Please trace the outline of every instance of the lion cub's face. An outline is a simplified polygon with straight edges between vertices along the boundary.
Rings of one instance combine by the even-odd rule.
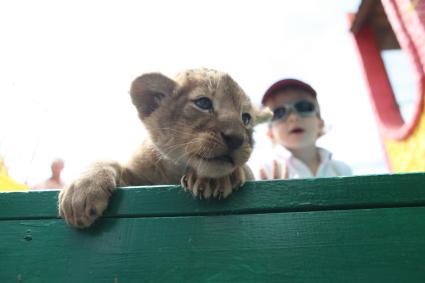
[[[253,107],[249,99],[235,81],[228,74],[208,69],[196,69],[187,71],[177,75],[174,81],[158,73],[145,74],[135,80],[132,85],[131,92],[132,101],[138,109],[139,115],[149,131],[152,140],[164,157],[172,160],[179,164],[193,168],[199,176],[215,178],[228,175],[237,167],[241,166],[248,161],[253,148],[252,134],[254,125],[270,118],[270,112],[266,110],[260,111]]]

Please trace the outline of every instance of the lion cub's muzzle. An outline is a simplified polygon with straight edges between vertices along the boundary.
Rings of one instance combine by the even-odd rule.
[[[216,161],[225,163],[229,163],[233,165],[234,165],[234,161],[235,162],[233,158],[229,155],[219,155],[221,156],[217,156],[212,158],[208,158],[205,160],[210,161]]]
[[[223,133],[221,133],[222,138],[227,147],[228,147],[229,151],[233,151],[241,147],[244,142],[244,137],[237,135],[227,135]]]
[[[224,144],[227,148],[227,153],[216,156],[215,157],[210,159],[211,160],[217,161],[225,163],[229,163],[233,165],[235,165],[235,160],[233,156],[235,152],[236,151],[243,145],[244,141],[244,137],[239,135],[233,134],[227,135],[221,132],[221,136]]]

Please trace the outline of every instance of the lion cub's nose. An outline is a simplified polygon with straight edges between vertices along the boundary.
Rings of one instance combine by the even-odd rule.
[[[221,133],[223,139],[229,150],[235,150],[239,148],[243,143],[244,141],[243,137],[236,135],[228,135]]]

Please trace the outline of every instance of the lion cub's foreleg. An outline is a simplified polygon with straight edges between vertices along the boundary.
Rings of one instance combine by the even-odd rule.
[[[207,199],[211,198],[211,197],[220,199],[228,197],[232,192],[236,190],[241,186],[248,180],[254,180],[253,175],[250,169],[246,164],[244,166],[236,168],[230,175],[219,178],[208,178],[197,176],[196,172],[192,170],[187,171],[185,175],[181,179],[181,184],[184,189],[190,190],[195,197]]]
[[[109,198],[117,186],[122,184],[122,178],[123,168],[118,162],[98,162],[91,165],[85,173],[62,190],[59,195],[59,215],[64,218],[67,223],[78,228],[84,228],[90,226],[98,217],[102,215],[108,204]]]

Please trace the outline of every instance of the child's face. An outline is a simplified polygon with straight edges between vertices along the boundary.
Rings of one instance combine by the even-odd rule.
[[[322,131],[324,126],[324,123],[317,113],[313,115],[303,117],[293,111],[290,111],[288,116],[283,119],[278,119],[271,122],[271,126],[268,133],[273,142],[281,145],[290,150],[295,150],[310,147],[314,147],[317,139]],[[302,90],[294,89],[287,89],[289,90],[284,90],[277,93],[266,102],[266,105],[273,111],[282,106],[295,103],[301,100],[312,102],[317,108],[317,101],[312,96],[312,95]]]

